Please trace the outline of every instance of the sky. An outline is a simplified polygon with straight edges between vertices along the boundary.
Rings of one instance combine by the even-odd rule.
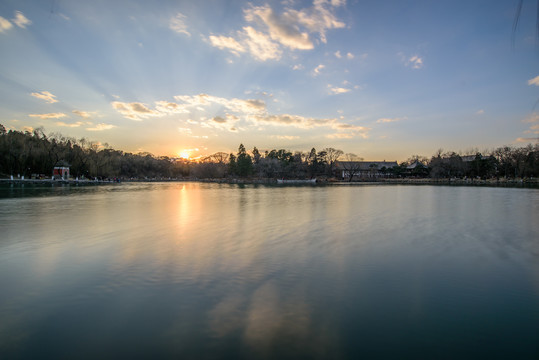
[[[78,139],[83,138],[129,152],[148,152],[160,156],[188,155],[195,157],[220,152],[236,152],[241,142],[247,149],[307,151],[333,147],[369,160],[402,161],[415,154],[431,157],[437,150],[452,151],[488,150],[504,145],[522,146],[537,143],[539,126],[539,42],[535,33],[537,1],[524,0],[517,30],[512,31],[518,0],[428,1],[316,0],[312,1],[124,0],[3,0],[0,4],[0,122],[8,129],[28,131],[42,127],[46,134],[57,133]]]

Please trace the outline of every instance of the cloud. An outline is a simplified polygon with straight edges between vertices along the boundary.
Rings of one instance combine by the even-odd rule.
[[[32,133],[34,130],[34,128],[30,126],[23,126],[21,129],[22,131]]]
[[[340,59],[341,57],[342,59],[342,56],[340,52],[341,51],[336,51],[334,54],[336,57]]]
[[[320,42],[327,43],[326,30],[342,28],[346,25],[337,19],[334,13],[336,8],[344,5],[345,1],[315,0],[312,7],[297,10],[287,6],[279,13],[275,12],[273,8],[267,4],[260,6],[249,5],[244,11],[244,19],[250,25],[244,26],[234,36],[212,35],[208,37],[210,44],[222,50],[228,50],[238,56],[242,53],[247,52],[258,61],[277,60],[281,58],[285,48],[292,50],[312,50],[315,46],[315,34],[319,35]]]
[[[281,135],[276,135],[271,137],[274,138],[282,140],[295,140],[300,138],[299,136],[295,136]]]
[[[347,54],[347,58],[350,59],[354,59],[355,56],[351,53],[349,51]]]
[[[423,59],[420,57],[416,55],[414,55],[407,60],[406,65],[406,66],[410,66],[414,69],[419,69],[423,67]]]
[[[30,117],[35,117],[43,119],[56,119],[66,117],[67,115],[63,113],[47,113],[45,114],[29,114]]]
[[[534,123],[539,122],[539,113],[535,112],[534,113],[525,118],[522,122],[529,123]]]
[[[291,18],[287,12],[281,15],[276,15],[269,5],[253,7],[244,11],[246,20],[252,22],[259,18],[267,26],[270,38],[291,49],[308,50],[313,49],[314,46],[309,37],[308,33],[304,31],[302,32],[297,24],[297,19]]]
[[[303,26],[312,33],[318,33],[321,42],[325,43],[327,42],[326,31],[332,29],[344,28],[345,24],[337,19],[334,13],[335,8],[345,5],[345,1],[337,1],[315,0],[313,3],[313,7],[303,9],[299,11],[288,9],[287,10],[284,15],[289,21],[293,21],[302,26]]]
[[[534,78],[529,80],[528,81],[528,85],[532,85],[539,86],[539,75]]]
[[[183,105],[178,104],[173,102],[163,101],[157,101],[156,104],[156,110],[163,113],[172,114],[189,113],[189,110]]]
[[[100,131],[109,130],[116,127],[115,125],[109,124],[102,123],[98,124],[94,127],[90,128],[86,128],[86,130],[91,131]]]
[[[186,17],[186,16],[178,12],[175,17],[171,18],[169,22],[169,28],[177,33],[183,34],[188,36],[192,35],[187,31],[187,27],[184,21]]]
[[[2,33],[12,28],[13,26],[10,21],[0,16],[0,33]]]
[[[481,109],[476,112],[477,115],[481,115],[485,113],[484,109]]]
[[[74,110],[71,112],[85,119],[89,119],[91,117],[91,113],[83,111],[78,110]]]
[[[221,36],[217,36],[211,35],[209,38],[211,45],[218,48],[222,50],[227,49],[235,55],[238,56],[242,53],[246,51],[244,47],[237,40],[232,37]]]
[[[282,53],[282,51],[277,44],[270,40],[268,36],[261,32],[256,31],[253,27],[244,27],[243,29],[248,38],[245,41],[249,50],[251,54],[255,59],[263,61],[272,59],[273,60],[280,60]]]
[[[32,24],[32,21],[25,17],[23,13],[19,11],[15,11],[15,18],[11,20],[20,28],[26,28],[26,26]]]
[[[399,117],[401,118],[396,117],[398,118],[380,118],[375,122],[378,123],[386,123],[395,122],[408,119],[406,118],[408,117]]]
[[[74,128],[75,127],[79,127],[88,123],[83,122],[78,122],[69,124],[64,122],[56,122],[55,125],[65,127],[70,127]]]
[[[219,116],[217,116],[212,119],[214,122],[221,123],[225,123],[227,120]]]
[[[537,142],[539,141],[539,137],[534,137],[536,138],[531,137],[525,138],[520,137],[516,139],[516,142],[522,143],[526,143]]]
[[[133,120],[140,121],[147,118],[152,117],[159,116],[163,116],[164,114],[158,111],[152,110],[148,108],[145,104],[137,102],[128,103],[115,101],[111,103],[112,107],[116,110],[126,118]]]
[[[57,97],[48,91],[43,91],[39,93],[34,92],[29,95],[33,96],[36,97],[36,98],[44,100],[49,103],[55,103],[59,101],[55,99]]]
[[[317,66],[313,71],[313,75],[316,76],[320,74],[321,70],[323,70],[325,67],[325,65],[321,64]]]
[[[219,105],[223,107],[227,110],[234,113],[249,114],[257,114],[266,111],[266,105],[263,100],[253,99],[247,99],[247,100],[235,98],[229,99],[213,96],[206,94],[200,94],[194,96],[182,95],[174,96],[175,99],[184,103],[183,105],[187,107],[205,107],[215,105]]]
[[[301,64],[297,64],[293,66],[292,69],[295,70],[303,70],[304,68],[305,67]]]
[[[328,87],[330,91],[330,93],[335,94],[341,94],[346,93],[351,91],[351,89],[339,87],[332,87],[332,85],[328,85]]]

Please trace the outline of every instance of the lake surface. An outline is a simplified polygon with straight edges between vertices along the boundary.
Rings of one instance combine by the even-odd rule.
[[[355,359],[359,358],[422,359],[539,359],[539,189],[433,186],[364,186],[282,187],[196,183],[134,183],[97,186],[40,188],[0,187],[0,359],[64,359],[173,358],[177,359],[302,358]]]

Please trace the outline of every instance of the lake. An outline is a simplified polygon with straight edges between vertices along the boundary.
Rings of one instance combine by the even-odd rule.
[[[0,187],[0,359],[77,359],[160,358],[191,359],[313,358],[334,359],[380,358],[397,359],[539,359],[539,190],[511,188],[391,185],[340,186],[271,186],[189,183],[130,183],[96,186]]]

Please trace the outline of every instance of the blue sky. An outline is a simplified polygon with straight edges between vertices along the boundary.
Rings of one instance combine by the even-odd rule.
[[[0,122],[9,129],[25,130],[43,127],[46,133],[59,132],[67,136],[98,141],[129,152],[147,151],[157,155],[175,156],[186,149],[193,157],[220,151],[236,151],[239,143],[263,150],[277,148],[305,151],[333,147],[372,160],[403,160],[414,154],[430,156],[438,149],[461,151],[536,143],[539,131],[539,107],[533,107],[539,98],[539,47],[535,32],[537,2],[525,0],[513,46],[510,41],[517,1],[359,1],[348,0],[282,1],[86,1],[68,0],[38,1],[4,0],[0,4]]]

